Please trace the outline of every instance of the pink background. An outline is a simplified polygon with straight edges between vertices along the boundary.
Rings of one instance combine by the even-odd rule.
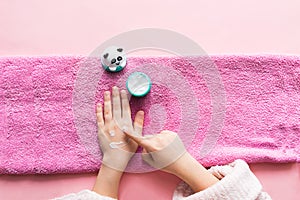
[[[104,41],[117,34],[134,29],[147,27],[164,28],[179,32],[191,38],[204,48],[208,54],[227,54],[238,53],[257,54],[262,53],[285,54],[295,54],[300,55],[300,2],[296,0],[282,1],[268,0],[260,1],[256,0],[248,1],[231,0],[225,1],[209,0],[193,0],[189,1],[159,0],[146,1],[142,0],[123,1],[69,0],[54,0],[50,1],[30,0],[25,1],[9,0],[0,0],[0,56],[21,55],[87,55],[96,47]],[[91,189],[97,174],[81,174],[79,175],[43,175],[21,176],[0,176],[0,199],[48,199],[84,189]],[[179,181],[176,177],[160,172],[155,172],[144,174],[125,174],[122,181],[120,192],[121,199],[170,199],[173,191]],[[264,189],[275,199],[297,199],[297,193],[300,189],[300,164],[252,164],[251,168],[264,185]]]

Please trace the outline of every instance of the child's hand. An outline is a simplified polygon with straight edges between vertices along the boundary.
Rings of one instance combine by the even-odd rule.
[[[160,133],[155,135],[143,137],[136,135],[132,134],[128,131],[125,133],[133,140],[143,147],[143,158],[147,163],[156,168],[166,172],[171,173],[177,176],[189,184],[194,191],[195,192],[201,191],[218,182],[218,179],[211,174],[199,163],[187,152],[179,137],[176,133],[169,131],[163,131]]]
[[[150,165],[158,169],[172,173],[173,170],[175,170],[172,164],[176,162],[180,157],[186,153],[186,149],[185,149],[184,145],[178,135],[174,132],[165,130],[155,135],[148,135],[143,137],[135,134],[130,134],[130,131],[125,130],[125,132],[130,138],[143,147],[143,152],[142,156],[144,161],[145,161]]]
[[[125,90],[121,90],[121,96],[119,90],[116,86],[112,88],[112,102],[111,99],[111,95],[109,91],[105,91],[104,96],[104,110],[101,104],[97,104],[97,113],[98,135],[100,146],[103,153],[103,163],[109,167],[120,171],[124,171],[129,161],[134,154],[137,149],[138,144],[126,136],[121,129],[125,127],[131,132],[141,136],[143,127],[144,117],[144,111],[138,111],[135,117],[134,124],[132,124],[130,105],[129,104],[127,94]]]

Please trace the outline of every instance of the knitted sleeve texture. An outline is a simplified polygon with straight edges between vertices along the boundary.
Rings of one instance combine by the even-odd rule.
[[[237,160],[232,163],[228,165],[222,166],[215,166],[210,168],[209,171],[216,177],[221,180],[212,186],[200,192],[194,193],[189,186],[185,182],[181,182],[176,189],[173,195],[173,200],[197,200],[230,200],[234,199],[239,200],[268,200],[272,198],[266,193],[262,191],[262,185],[256,177],[251,171],[249,167],[245,161],[241,160]]]

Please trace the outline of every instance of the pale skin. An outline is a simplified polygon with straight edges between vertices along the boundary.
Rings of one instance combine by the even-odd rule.
[[[143,153],[147,153],[161,150],[167,146],[174,137],[175,133],[170,131],[164,131],[147,138],[142,136],[142,130],[144,119],[144,111],[138,111],[133,123],[131,119],[131,112],[126,91],[122,90],[121,93],[117,87],[112,87],[112,99],[110,92],[106,91],[104,95],[104,110],[101,104],[97,104],[97,114],[98,134],[99,138],[104,137],[110,142],[113,141],[119,141],[128,142],[128,144],[121,147],[124,150],[132,153],[136,152],[138,146],[143,147]],[[181,157],[161,170],[175,175],[187,183],[192,188],[194,192],[199,192],[211,186],[219,181],[217,178],[210,173],[187,152],[185,152]],[[104,196],[108,196],[117,199],[120,180],[122,176],[123,172],[117,168],[102,164],[97,177],[93,190],[94,191]],[[132,156],[121,156],[126,158],[122,159],[120,164],[126,166]],[[109,132],[113,129],[115,132],[115,137],[109,137]],[[126,128],[126,132],[120,129],[125,126]],[[104,158],[106,153],[111,154],[107,151],[104,151]],[[118,154],[120,152],[113,152]]]
[[[143,125],[144,117],[144,112],[142,111],[137,112],[134,122],[132,124],[131,116],[131,112],[126,91],[124,89],[120,92],[117,87],[112,87],[112,98],[109,91],[105,91],[104,96],[104,109],[101,104],[97,104],[96,114],[97,114],[98,135],[99,139],[104,138],[108,142],[118,141],[127,142],[128,138],[119,127],[126,126],[129,130],[134,131],[138,134],[141,134]],[[118,189],[119,185],[123,172],[114,168],[108,166],[104,164],[102,164],[97,177],[96,182],[92,190],[102,195],[107,196],[114,198],[117,198],[118,194]],[[127,145],[121,147],[121,149],[133,153],[137,150],[138,144],[131,140]],[[129,161],[131,157],[126,155],[124,156],[123,151],[114,148],[115,153],[125,159],[120,160],[123,162],[125,167]],[[110,133],[111,129],[115,131],[115,137],[110,137]],[[104,152],[103,159],[107,158],[106,157],[108,152]]]

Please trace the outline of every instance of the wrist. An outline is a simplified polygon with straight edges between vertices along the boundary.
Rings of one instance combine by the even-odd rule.
[[[187,152],[185,152],[181,157],[171,164],[162,170],[177,176],[179,177],[184,176],[186,168],[189,165],[191,158],[190,154]]]
[[[109,167],[104,164],[102,164],[98,173],[98,175],[96,179],[96,182],[93,188],[93,192],[94,191],[100,194],[100,195],[107,196],[118,199],[118,191],[120,182],[123,172],[117,170]]]
[[[111,167],[106,165],[106,164],[103,163],[101,166],[99,171],[98,174],[99,175],[100,173],[103,174],[103,177],[109,177],[115,179],[117,179],[121,177],[123,173],[123,171],[120,171]]]
[[[119,155],[108,156],[104,155],[102,161],[102,166],[104,166],[108,168],[110,168],[116,171],[123,172],[124,172],[129,162],[130,158],[127,158],[126,155],[119,154]]]
[[[173,166],[169,166],[168,168],[170,167],[169,172],[175,175],[181,179],[185,182],[192,188],[194,192],[198,192],[207,188],[219,181],[215,176],[214,176],[205,168],[188,153],[186,152],[183,156],[179,158],[176,162],[172,164]]]

